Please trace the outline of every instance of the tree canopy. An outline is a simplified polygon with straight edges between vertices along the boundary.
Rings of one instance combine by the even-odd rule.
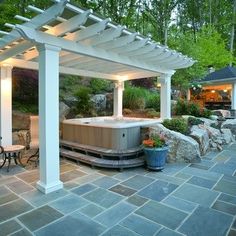
[[[201,77],[208,72],[207,69],[210,65],[217,69],[230,65],[234,65],[235,59],[235,22],[236,0],[74,0],[73,3],[86,8],[91,8],[97,13],[110,18],[119,24],[125,25],[129,28],[136,30],[145,35],[150,35],[154,40],[166,45],[183,53],[194,58],[197,62],[191,68],[178,70],[174,77],[173,83],[183,87],[190,81]],[[53,1],[39,0],[0,0],[0,30],[8,30],[3,24],[7,22],[12,23],[20,23],[13,17],[17,14],[28,17],[31,17],[35,14],[27,10],[27,5],[31,4],[43,9],[48,7],[53,4]]]

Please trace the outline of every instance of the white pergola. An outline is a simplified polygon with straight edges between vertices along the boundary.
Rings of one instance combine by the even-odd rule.
[[[59,178],[59,73],[92,77],[113,80],[115,84],[114,93],[114,116],[122,117],[122,97],[124,85],[124,81],[128,80],[151,77],[159,77],[161,85],[161,118],[170,118],[171,104],[171,77],[177,69],[190,67],[194,62],[192,59],[155,42],[150,38],[131,31],[122,26],[112,23],[109,18],[105,19],[96,15],[90,10],[85,10],[71,4],[65,0],[59,0],[46,10],[42,10],[33,6],[28,6],[28,10],[35,12],[36,16],[30,19],[18,15],[14,16],[23,23],[14,25],[8,23],[4,24],[12,29],[11,32],[0,31],[0,66],[1,75],[0,86],[0,113],[1,117],[0,126],[1,145],[12,145],[12,68],[15,67],[39,70],[39,125],[40,165],[40,179],[37,186],[40,191],[47,193],[54,191],[63,187],[62,183]]]

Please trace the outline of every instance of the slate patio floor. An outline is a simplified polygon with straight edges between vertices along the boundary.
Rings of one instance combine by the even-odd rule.
[[[131,169],[120,172],[116,170],[93,169],[85,165],[78,165],[69,160],[61,159],[61,179],[64,183],[64,189],[45,195],[35,189],[35,184],[39,177],[38,169],[29,164],[26,169],[12,165],[9,173],[6,172],[6,168],[0,169],[0,236],[13,235],[55,235],[71,236],[75,235],[88,236],[98,235],[125,236],[151,235],[166,236],[184,235],[193,236],[213,236],[236,235],[236,142],[232,145],[227,147],[221,152],[212,152],[207,154],[199,164],[167,164],[163,172],[151,172],[141,168]]]

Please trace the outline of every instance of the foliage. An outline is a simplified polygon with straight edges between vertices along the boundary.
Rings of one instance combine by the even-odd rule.
[[[175,106],[175,114],[178,115],[187,115],[188,113],[188,105],[187,101],[181,99],[179,100],[178,100]]]
[[[107,80],[103,79],[97,79],[95,78],[91,80],[90,83],[90,88],[92,89],[92,93],[95,94],[96,94],[109,91],[110,90],[110,86],[111,82]]]
[[[156,110],[156,111],[160,111],[160,95],[157,93],[149,93],[147,97],[146,106],[146,108],[152,108]]]
[[[143,142],[142,142],[144,147],[149,148],[160,148],[165,146],[166,145],[166,141],[163,135],[153,135],[147,139],[143,140]]]
[[[185,134],[188,132],[188,126],[186,120],[182,118],[174,118],[172,119],[165,119],[162,124],[168,129]]]
[[[28,103],[24,103],[16,101],[13,100],[13,110],[15,110],[19,111],[23,113],[28,113],[36,115],[38,114],[38,106],[39,105],[30,103],[26,102]]]
[[[214,114],[213,113],[211,110],[207,109],[203,109],[201,112],[201,116],[207,118],[211,118],[209,117]]]
[[[137,87],[131,87],[129,86],[124,90],[123,99],[124,108],[133,109],[144,109],[145,107],[145,99],[147,95],[147,90],[143,88]]]
[[[155,87],[155,84],[156,78],[142,78],[144,79],[140,79],[132,80],[131,83],[132,85],[138,87],[142,87],[148,89]]]
[[[145,111],[147,111],[147,117],[152,118],[160,117],[160,112],[158,112],[153,109],[149,109]]]
[[[188,125],[190,126],[202,124],[205,123],[203,121],[194,117],[189,117],[188,120]]]
[[[80,114],[87,115],[89,115],[93,113],[94,107],[93,109],[93,104],[90,98],[91,89],[84,86],[81,86],[75,94],[75,96],[77,99],[78,100],[76,106],[76,112]]]

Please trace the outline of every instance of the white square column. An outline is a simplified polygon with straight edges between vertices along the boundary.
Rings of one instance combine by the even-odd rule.
[[[159,80],[161,85],[161,89],[160,106],[160,113],[161,119],[167,119],[171,118],[171,76],[173,75],[169,74],[164,74],[160,76],[160,80]]]
[[[232,86],[231,103],[231,108],[232,110],[236,110],[236,83],[233,83]]]
[[[123,106],[123,98],[124,82],[122,81],[117,81],[114,83],[115,87],[114,85],[114,90],[113,107],[113,116],[117,118],[122,118],[123,116],[122,112]]]
[[[2,140],[0,140],[0,144],[3,146],[12,145],[12,69],[13,67],[9,65],[2,65],[0,68],[0,135],[2,138]]]
[[[40,165],[40,179],[37,183],[37,188],[41,191],[46,194],[59,189],[63,188],[63,183],[59,180],[60,174],[59,145],[59,56],[60,48],[44,44],[37,47],[39,54],[39,131]]]

